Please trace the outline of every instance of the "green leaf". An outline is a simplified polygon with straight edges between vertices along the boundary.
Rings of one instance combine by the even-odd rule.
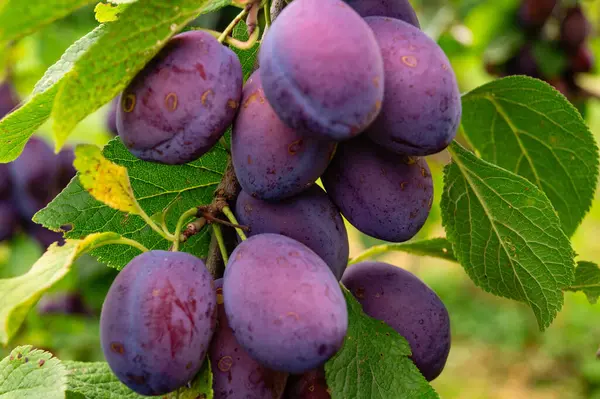
[[[580,115],[567,99],[547,84],[541,81],[525,77],[511,77],[492,82],[473,91],[463,97],[463,124],[465,136],[476,151],[483,159],[526,178],[546,193],[559,216],[564,230],[568,237],[572,235],[590,208],[597,185],[599,164],[598,149],[593,137]]]
[[[31,97],[19,108],[0,121],[0,163],[10,162],[17,158],[22,151],[26,143],[33,133],[50,117],[55,97],[66,73],[71,69],[77,58],[103,34],[104,29],[99,27],[80,39],[69,48],[58,62],[48,69],[44,76],[37,84]]]
[[[39,299],[41,295],[66,275],[77,257],[105,241],[113,240],[119,237],[114,234],[97,234],[88,236],[85,240],[67,240],[63,246],[51,245],[46,252],[32,267],[26,274],[17,277],[6,279],[0,279],[0,343],[7,344],[17,331],[31,308]]]
[[[233,51],[237,54],[242,66],[245,82],[255,70],[256,62],[260,48],[260,42],[257,42],[254,46],[249,49],[240,49],[233,46],[230,46]],[[240,21],[233,30],[232,36],[236,39],[244,42],[248,40],[249,36],[247,30],[247,25],[244,21]]]
[[[103,3],[98,3],[94,9],[95,15],[96,20],[101,23],[112,22],[116,21],[118,19],[118,15],[124,11],[128,6],[130,4],[118,4],[114,5]]]
[[[394,330],[382,322],[368,317],[362,310],[361,306],[347,289],[342,287],[347,302],[349,319],[348,331],[342,349],[325,364],[327,383],[333,399],[403,399],[416,398],[421,399],[438,398],[437,394],[420,373],[410,358],[411,352],[408,342]]]
[[[79,173],[78,175],[81,185],[97,200],[115,209],[131,214],[140,214],[139,207],[134,196],[126,168],[118,165],[108,160],[103,156],[100,148],[94,145],[78,145],[75,150],[75,157],[74,165]]]
[[[125,385],[121,383],[111,370],[107,363],[103,362],[97,362],[93,363],[65,361],[63,363],[67,372],[67,398],[80,399],[136,399],[146,398],[146,396],[139,395],[131,390]],[[213,399],[212,386],[212,375],[209,362],[204,362],[203,366],[189,387],[179,389],[179,393],[172,393],[161,397],[164,399],[199,399],[197,398],[209,399]]]
[[[478,158],[455,142],[449,147],[454,161],[446,167],[444,174],[445,186],[441,204],[443,221],[449,241],[452,242],[455,255],[473,281],[483,289],[494,294],[526,303],[532,308],[541,329],[548,327],[564,303],[563,290],[572,284],[574,277],[574,254],[568,238],[561,229],[559,220],[550,202],[543,192],[526,179]]]
[[[7,251],[5,258],[0,259],[0,279],[15,277],[26,273],[37,260],[39,259],[43,252],[39,244],[33,237],[23,234],[19,234],[9,242],[5,242]]]
[[[209,204],[225,170],[227,159],[227,152],[219,145],[200,159],[185,165],[173,166],[141,161],[133,156],[117,138],[111,141],[104,149],[104,156],[113,162],[127,168],[134,194],[140,205],[148,215],[157,215],[168,209],[167,224],[172,232],[180,215],[195,206]],[[111,231],[140,242],[149,249],[169,249],[170,243],[151,230],[140,217],[115,210],[95,200],[81,185],[78,179],[74,179],[62,193],[44,209],[34,216],[34,221],[54,230],[60,230],[62,226],[69,225],[72,229],[65,236],[71,238],[80,238],[96,232]],[[116,268],[122,268],[139,252],[132,248],[107,246],[96,250],[92,254],[102,262]],[[202,258],[207,256],[210,236],[206,228],[201,234],[193,236],[181,249]]]
[[[133,3],[121,13],[118,20],[104,26],[106,31],[76,62],[56,96],[52,112],[53,120],[53,130],[58,147],[62,146],[69,134],[82,119],[113,99],[146,64],[167,42],[171,37],[178,32],[189,22],[201,14],[216,10],[229,4],[231,0],[174,0],[167,2],[163,0],[146,0]]]
[[[596,304],[600,295],[600,269],[596,263],[582,261],[578,263],[575,273],[575,280],[572,286],[566,290],[575,292],[582,291],[586,296],[591,304]]]
[[[433,239],[412,241],[396,244],[386,244],[372,247],[367,250],[350,261],[349,264],[354,264],[359,263],[380,255],[390,252],[403,252],[414,255],[423,256],[430,256],[450,261],[457,262],[452,250],[452,244],[445,238],[435,238]]]
[[[213,381],[213,376],[210,363],[207,358],[201,369],[188,388],[180,389],[178,393],[172,393],[168,395],[166,399],[213,399],[214,395],[212,387]]]
[[[0,398],[5,399],[61,399],[65,398],[66,378],[66,370],[59,360],[53,357],[50,353],[34,349],[30,346],[22,346],[14,349],[9,356],[0,361]]]
[[[110,369],[107,363],[101,362],[92,363],[65,361],[63,363],[67,372],[67,397],[91,399],[140,399],[146,397],[137,394],[120,382]]]
[[[0,45],[4,48],[7,43],[21,38],[56,20],[68,15],[77,9],[87,4],[95,2],[92,0],[55,0],[51,1],[43,0],[32,1],[14,0],[5,0],[0,9]]]

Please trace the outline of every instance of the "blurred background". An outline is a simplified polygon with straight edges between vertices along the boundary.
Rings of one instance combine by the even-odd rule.
[[[514,398],[551,399],[600,398],[600,362],[596,354],[600,346],[600,305],[590,305],[583,294],[567,293],[564,309],[546,333],[540,333],[533,314],[526,306],[492,296],[475,287],[459,265],[435,259],[414,257],[401,254],[387,254],[380,259],[410,270],[418,275],[436,291],[448,307],[452,323],[453,344],[446,370],[433,384],[442,398],[479,398],[502,399]],[[570,99],[588,122],[596,138],[600,141],[600,69],[595,61],[600,57],[600,0],[410,0],[418,11],[423,30],[438,41],[452,62],[463,93],[499,77],[515,74],[525,74],[548,81]],[[64,280],[41,300],[9,347],[0,349],[0,358],[5,357],[13,346],[30,344],[50,351],[63,360],[103,361],[98,336],[98,318],[103,299],[116,272],[85,256]],[[21,41],[0,55],[6,82],[10,82],[15,91],[11,96],[24,99],[31,93],[36,82],[73,42],[97,25],[92,7],[87,7]],[[27,271],[44,250],[48,239],[22,220],[12,238],[0,242],[0,278],[14,277]],[[598,262],[600,229],[600,196],[597,195],[592,209],[574,237],[574,246],[581,259]],[[104,145],[113,135],[108,119],[110,109],[109,104],[80,124],[70,140],[71,145],[83,142]],[[436,200],[430,217],[419,238],[444,236],[439,209],[443,167],[448,161],[447,155],[441,154],[429,160],[436,183]],[[225,9],[218,13],[204,16],[193,23],[207,28],[222,29],[237,13],[237,9]],[[366,248],[381,242],[364,236],[349,226],[352,257]],[[50,143],[49,130],[45,125],[38,136]]]

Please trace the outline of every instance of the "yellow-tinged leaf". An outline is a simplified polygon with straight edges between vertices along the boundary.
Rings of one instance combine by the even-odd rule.
[[[127,169],[108,160],[103,156],[100,148],[93,145],[79,145],[75,150],[76,158],[74,164],[79,173],[79,179],[83,187],[97,200],[117,210],[133,214],[140,214],[139,206],[134,196],[128,175]]]
[[[94,11],[96,20],[100,23],[115,22],[118,18],[118,14],[122,12],[129,4],[121,4],[115,5],[103,3],[98,3],[95,7]]]
[[[7,344],[17,331],[31,308],[47,290],[64,277],[69,271],[74,261],[82,254],[105,243],[119,239],[120,235],[113,233],[98,233],[89,236],[83,240],[67,240],[63,247],[53,243],[45,253],[32,267],[26,274],[11,279],[0,279],[0,343]]]

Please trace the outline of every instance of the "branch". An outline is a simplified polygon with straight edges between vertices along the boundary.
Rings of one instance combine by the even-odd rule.
[[[215,199],[212,204],[215,204],[220,201],[224,201],[228,203],[236,200],[241,190],[241,186],[240,186],[236,176],[232,161],[229,159],[223,178],[216,191],[215,192]]]
[[[279,15],[283,9],[287,4],[288,3],[284,0],[273,0],[271,6],[271,11],[270,9],[271,16],[271,20],[274,21]]]

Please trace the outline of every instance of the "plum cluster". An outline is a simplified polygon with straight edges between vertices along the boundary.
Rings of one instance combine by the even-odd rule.
[[[241,241],[230,256],[223,278],[213,282],[202,261],[187,254],[152,251],[135,258],[121,273],[110,290],[102,311],[101,330],[103,351],[114,372],[127,386],[144,395],[162,395],[184,385],[197,372],[207,352],[214,374],[213,388],[216,398],[329,398],[322,365],[341,349],[348,330],[348,312],[340,281],[352,292],[368,315],[386,322],[409,341],[414,363],[429,381],[439,376],[450,350],[449,314],[438,296],[414,275],[386,263],[363,263],[348,268],[349,242],[343,216],[362,233],[391,242],[405,242],[417,234],[429,216],[433,195],[432,176],[424,156],[442,152],[454,139],[461,115],[460,95],[453,69],[441,48],[421,31],[414,11],[406,0],[295,0],[284,9],[262,40],[258,68],[242,88],[242,69],[236,56],[207,33],[193,30],[176,36],[134,79],[118,100],[115,125],[122,140],[132,153],[143,160],[172,164],[193,161],[210,149],[232,122],[231,152],[233,165],[242,190],[234,206],[239,223],[248,227],[248,239]],[[325,189],[315,184],[320,178]]]
[[[439,46],[419,29],[414,13],[407,2],[351,1],[349,6],[338,0],[296,0],[285,9],[264,38],[259,56],[260,66],[244,86],[240,109],[234,121],[232,139],[232,157],[237,177],[243,189],[242,202],[252,197],[259,214],[298,201],[306,202],[305,194],[320,176],[329,198],[353,226],[366,234],[386,241],[403,242],[415,236],[427,219],[433,198],[432,176],[423,156],[443,151],[455,136],[461,114],[460,95],[454,73],[447,58]],[[312,248],[335,268],[323,251],[306,241],[307,234],[299,233],[292,236]],[[243,222],[253,226],[252,213],[243,209],[248,204],[238,205],[238,213]],[[305,217],[291,228],[299,228],[309,219]],[[394,16],[407,15],[407,22],[389,16],[386,12]],[[363,18],[352,7],[368,16]],[[322,218],[314,212],[311,218]],[[259,207],[260,200],[268,203]]]
[[[0,164],[0,242],[9,240],[21,229],[34,238],[44,247],[62,239],[62,235],[35,224],[31,220],[35,213],[46,206],[70,181],[77,174],[73,165],[74,153],[72,148],[65,148],[57,155],[44,140],[35,137],[27,142],[21,155],[14,162],[7,164]],[[18,106],[19,99],[10,82],[6,81],[0,87],[0,117],[4,117]]]
[[[578,76],[583,73],[590,73],[594,68],[595,62],[589,41],[592,31],[592,25],[586,16],[581,4],[565,4],[557,0],[522,0],[517,13],[515,22],[523,34],[524,38],[506,60],[488,62],[487,67],[490,72],[498,76],[517,75],[525,75],[544,80],[551,84],[569,99],[577,105],[581,105],[589,94],[578,85]],[[552,29],[555,25],[559,29]]]

